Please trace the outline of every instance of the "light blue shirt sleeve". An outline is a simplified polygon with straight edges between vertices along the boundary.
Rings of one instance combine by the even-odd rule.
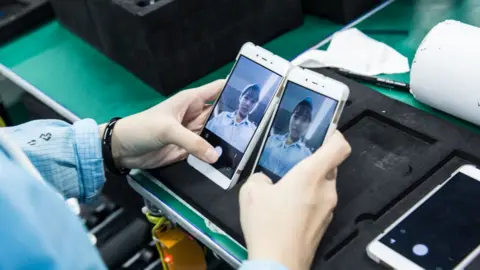
[[[76,122],[72,125],[62,121],[56,120],[41,120],[29,122],[25,124],[13,127],[5,128],[8,137],[21,147],[33,164],[39,171],[43,178],[52,185],[67,198],[77,198],[81,202],[87,202],[97,195],[105,182],[105,177],[101,147],[101,142],[98,125],[92,119],[87,119]]]
[[[0,254],[0,269],[23,269],[27,270],[46,269],[106,269],[97,251],[90,242],[85,230],[78,217],[73,214],[62,199],[51,185],[41,183],[34,178],[7,156],[0,145]]]
[[[289,269],[282,265],[278,263],[273,261],[268,261],[255,260],[251,261],[247,261],[243,263],[239,270],[289,270]]]

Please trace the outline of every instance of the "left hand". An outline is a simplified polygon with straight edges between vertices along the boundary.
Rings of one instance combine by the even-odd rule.
[[[333,217],[333,211],[337,203],[336,178],[337,167],[348,157],[351,151],[350,146],[341,133],[336,131],[315,153],[300,162],[275,184],[264,174],[253,174],[242,187],[240,193],[240,208],[241,224],[248,250],[249,260],[262,260],[275,261],[292,270],[305,270],[309,269],[315,255],[318,245]]]
[[[217,162],[218,156],[213,147],[205,140],[198,135],[211,112],[212,105],[207,104],[217,97],[224,85],[224,80],[219,80],[197,88],[182,91],[161,103],[143,112],[119,120],[115,126],[112,141],[112,152],[117,167],[147,169],[165,166],[186,158],[188,154],[192,154],[198,158],[210,163]],[[102,137],[105,124],[100,126],[100,133]]]

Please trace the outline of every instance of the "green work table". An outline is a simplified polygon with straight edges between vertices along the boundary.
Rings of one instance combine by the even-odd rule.
[[[100,123],[106,121],[115,116],[126,116],[146,109],[162,101],[166,98],[158,93],[61,26],[56,20],[0,48],[0,62],[41,91],[54,102],[60,104],[73,114],[81,118],[92,118]],[[428,31],[436,24],[447,19],[455,19],[467,23],[480,26],[480,2],[472,0],[461,1],[445,0],[402,0],[385,3],[382,7],[347,26],[358,28],[371,37],[389,45],[407,57],[411,63],[418,46]],[[232,265],[236,266],[247,257],[246,249],[221,232],[198,212],[165,186],[145,172],[135,171],[129,180],[130,184],[156,207],[210,247]],[[325,20],[306,15],[304,25],[269,42],[264,47],[287,59],[291,59],[308,49],[314,47],[326,48],[330,36],[344,27]],[[410,94],[372,87],[377,91],[396,99],[468,128],[478,130],[474,126],[432,109],[414,100]],[[228,75],[231,63],[187,86],[194,87]],[[409,82],[409,73],[384,76],[392,79]]]

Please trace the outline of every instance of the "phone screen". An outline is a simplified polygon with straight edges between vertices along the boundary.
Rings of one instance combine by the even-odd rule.
[[[282,80],[282,76],[251,60],[244,56],[240,56],[228,80],[222,93],[214,107],[214,110],[201,134],[201,136],[214,146],[219,154],[219,160],[212,166],[229,178],[232,177],[242,158],[252,138],[264,116],[268,107],[272,100]]]
[[[297,84],[289,81],[286,86],[272,125],[268,133],[268,138],[261,152],[259,162],[256,168],[256,172],[262,172],[268,176],[275,182],[285,175],[289,170],[302,160],[311,155],[322,145],[331,123],[334,116],[338,101],[335,100]]]
[[[425,269],[442,270],[452,269],[473,251],[480,243],[480,182],[462,173],[458,173],[439,190],[384,236],[379,241],[411,261]]]

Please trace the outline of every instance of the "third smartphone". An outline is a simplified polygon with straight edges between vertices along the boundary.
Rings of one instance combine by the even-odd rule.
[[[470,164],[461,167],[456,171],[443,183],[439,185],[417,203],[370,243],[367,248],[367,255],[376,262],[386,266],[391,269],[410,270],[430,269],[435,270],[444,270],[479,269],[469,265],[480,252],[480,170]]]
[[[280,102],[276,104],[274,115],[270,122],[254,168],[254,172],[263,172],[275,183],[280,179],[293,167],[302,160],[311,155],[322,145],[325,140],[336,128],[344,106],[349,95],[349,88],[344,84],[312,71],[295,66],[289,73],[286,79],[285,85],[280,94],[281,98]]]

